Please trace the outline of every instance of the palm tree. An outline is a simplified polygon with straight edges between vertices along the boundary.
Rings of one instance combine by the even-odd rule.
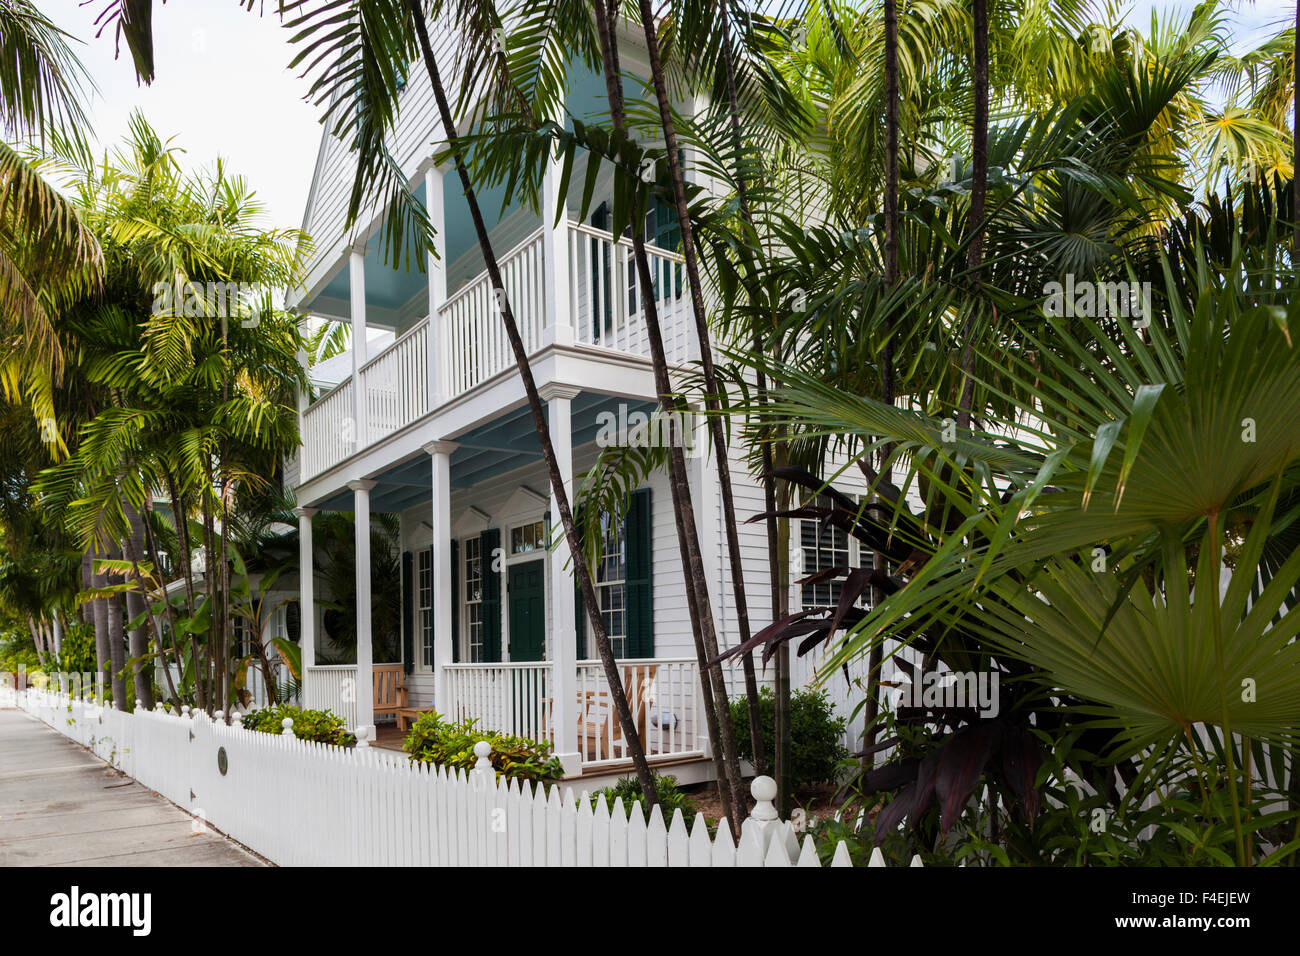
[[[748,613],[729,465],[730,452],[722,420],[718,415],[720,387],[714,364],[700,271],[675,126],[654,17],[648,0],[640,0],[639,8],[662,130],[675,210],[680,232],[688,286],[701,356],[701,362],[709,420],[722,498],[723,512],[738,619],[742,622],[742,641],[748,638]],[[732,807],[736,808],[733,826],[745,816],[740,769],[723,671],[717,660],[719,648],[704,576],[695,576],[693,563],[686,582],[696,590],[695,605],[698,610],[703,659],[710,662],[711,705],[716,714],[726,776],[719,778],[719,788],[730,786]],[[648,316],[653,312],[649,265],[641,270],[644,244],[637,264],[641,273],[643,306]],[[683,504],[689,511],[689,519],[680,523],[686,528],[688,541],[697,534],[688,482],[682,481]],[[610,109],[617,130],[624,118]],[[661,402],[669,397],[661,386]],[[607,23],[611,47],[615,41]],[[670,455],[670,469],[678,468]],[[692,560],[699,557],[696,543]],[[684,479],[684,457],[681,471]]]
[[[240,486],[263,485],[298,441],[293,389],[303,378],[295,356],[302,343],[293,320],[260,299],[227,303],[255,318],[210,315],[158,294],[193,281],[237,282],[254,288],[293,282],[304,237],[296,232],[259,229],[259,210],[245,183],[219,167],[212,176],[190,177],[179,167],[175,152],[137,115],[128,145],[101,163],[89,163],[76,153],[62,157],[81,217],[98,235],[107,255],[111,294],[89,296],[67,304],[58,315],[59,333],[80,355],[75,371],[88,399],[71,456],[48,471],[39,484],[45,508],[57,510],[85,549],[105,554],[101,567],[115,580],[97,596],[107,605],[109,650],[117,680],[121,589],[125,587],[131,619],[145,615],[131,647],[139,700],[151,700],[142,665],[147,631],[152,632],[156,653],[180,662],[179,636],[188,632],[199,703],[223,710],[230,702],[229,624],[223,510]],[[151,522],[145,520],[155,490],[167,490],[179,541],[180,570],[186,582],[184,622],[203,626],[184,627],[176,607],[142,608],[134,602],[150,590],[144,585],[146,551],[157,565],[157,547],[148,543]],[[204,544],[206,597],[199,599],[191,573],[190,517],[198,510]],[[156,613],[168,615],[172,644],[168,649]],[[116,704],[126,707],[125,687],[114,685]]]
[[[54,325],[53,313],[61,304],[98,286],[104,262],[97,243],[66,198],[46,183],[35,166],[8,142],[0,144],[0,334],[21,344],[0,371],[8,397],[28,403],[39,421],[55,421],[53,388],[64,362]],[[65,36],[30,0],[0,0],[0,133],[13,141],[52,140],[80,147],[85,119],[80,102],[86,77]],[[46,434],[58,451],[58,429],[46,429]]]

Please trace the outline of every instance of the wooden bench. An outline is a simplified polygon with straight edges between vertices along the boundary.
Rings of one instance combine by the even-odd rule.
[[[404,681],[404,669],[402,664],[381,664],[372,666],[372,679],[373,707],[372,712],[375,717],[391,715],[396,717],[399,710],[407,707],[409,694]]]

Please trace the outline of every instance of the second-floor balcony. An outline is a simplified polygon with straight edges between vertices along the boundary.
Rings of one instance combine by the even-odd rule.
[[[484,270],[436,305],[431,316],[418,320],[378,353],[367,357],[357,371],[320,396],[303,412],[300,482],[310,480],[377,442],[435,412],[441,404],[456,400],[504,373],[514,374],[515,361],[488,274]],[[527,353],[532,357],[551,347],[649,358],[650,346],[631,240],[570,220],[553,231],[541,226],[499,258],[502,280]],[[653,290],[668,364],[681,366],[697,354],[681,255],[647,244]]]

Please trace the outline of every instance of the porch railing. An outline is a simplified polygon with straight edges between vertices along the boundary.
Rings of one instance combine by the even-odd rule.
[[[578,747],[584,769],[631,760],[626,738],[616,714],[602,664],[596,660],[578,661],[575,699],[566,707],[558,707],[552,693],[551,662],[499,663],[462,663],[448,665],[450,701],[446,713],[455,719],[475,719],[479,729],[499,731],[536,740],[554,740],[557,715],[575,722]],[[620,660],[619,664],[623,688],[646,753],[650,758],[695,756],[706,752],[707,736],[699,694],[696,661],[688,658]]]
[[[304,412],[301,432],[303,459],[301,476],[303,480],[321,473],[354,453],[357,449],[356,423],[354,419],[353,384],[351,376],[329,391]]]
[[[488,274],[484,272],[445,301],[438,309],[444,327],[445,342],[443,379],[448,397],[463,393],[512,366],[514,360]],[[500,260],[501,277],[526,351],[530,354],[542,346],[545,319],[543,253],[543,231],[539,229]]]
[[[569,221],[570,299],[575,342],[634,355],[650,356],[650,347],[631,241],[625,237],[616,241],[609,232]],[[688,297],[682,256],[650,245],[646,248],[655,300],[667,361],[679,365],[692,359],[692,345],[688,322]]]
[[[357,665],[318,665],[305,668],[306,676],[304,695],[306,709],[328,710],[344,718],[345,726],[349,729],[357,727],[356,692]]]
[[[425,415],[430,409],[428,317],[420,321],[362,367],[360,372],[365,402],[365,443],[376,441]]]
[[[540,741],[551,737],[548,728],[551,713],[550,682],[551,664],[547,662],[520,662],[514,663],[446,664],[450,701],[444,715],[456,720],[475,719],[479,729],[495,731]]]
[[[645,752],[649,758],[670,756],[683,757],[702,754],[707,746],[707,735],[699,692],[696,661],[689,658],[619,660],[619,667],[624,691]],[[584,767],[630,760],[626,737],[613,706],[603,666],[599,660],[585,660],[578,663],[577,700],[578,739]]]
[[[421,418],[432,410],[432,394],[455,398],[514,366],[514,359],[488,275],[484,271],[438,306],[434,325],[423,319],[359,369],[362,422],[357,422],[351,376],[304,410],[302,423],[303,457],[300,481],[314,478],[368,445]],[[567,223],[569,269],[554,280],[568,285],[569,313],[558,320],[572,325],[573,341],[580,346],[639,356],[649,356],[649,341],[630,240],[578,223]],[[545,231],[540,228],[500,259],[501,275],[527,354],[536,354],[547,342]],[[668,362],[682,365],[696,357],[682,257],[651,245],[647,250],[656,305]],[[436,354],[438,368],[430,368],[430,356]],[[436,336],[437,349],[431,349],[430,335]]]

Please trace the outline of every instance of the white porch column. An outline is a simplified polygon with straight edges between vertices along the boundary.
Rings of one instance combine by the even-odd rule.
[[[435,235],[435,245],[438,255],[430,253],[428,257],[428,307],[429,321],[428,340],[429,346],[428,367],[430,407],[435,408],[447,399],[445,363],[446,349],[446,335],[438,308],[447,298],[446,270],[447,266],[447,252],[444,198],[444,169],[432,166],[425,171],[426,210]]]
[[[365,418],[366,398],[361,380],[361,368],[367,360],[367,334],[364,257],[364,246],[353,248],[349,260],[352,350],[353,418],[353,442],[351,451],[355,452],[366,445],[366,423]]]
[[[374,740],[373,711],[373,662],[371,605],[372,601],[370,527],[370,491],[377,482],[367,480],[348,482],[354,494],[356,597],[357,601],[356,702],[357,726],[368,729],[368,739]]]
[[[311,695],[309,671],[315,664],[314,565],[314,554],[312,522],[316,509],[302,507],[294,509],[299,521],[300,631],[302,702],[303,708],[311,708]]]
[[[569,566],[570,550],[562,529],[555,492],[553,488],[550,498],[551,526],[559,544],[550,552],[550,592],[549,597],[551,630],[547,649],[552,671],[549,695],[553,702],[554,725],[551,729],[555,756],[559,757],[567,776],[581,773],[581,755],[578,748],[575,705],[578,692],[574,578]],[[542,385],[540,392],[548,407],[548,427],[565,490],[572,497],[573,485],[571,403],[580,390],[576,387],[552,382]]]
[[[434,704],[443,715],[450,713],[450,678],[445,666],[453,662],[452,621],[457,608],[452,586],[451,547],[452,538],[450,457],[456,446],[454,442],[436,441],[423,446],[431,457],[432,519],[431,567],[434,641],[434,665],[436,680]]]
[[[560,222],[556,223],[557,212],[561,212],[559,192],[562,164],[552,152],[548,157],[542,190],[544,295],[546,314],[544,339],[547,344],[571,345],[575,341],[571,305],[569,237],[567,210],[562,211]]]
[[[311,473],[312,464],[310,460],[310,443],[304,425],[305,412],[309,405],[310,394],[309,389],[295,388],[296,406],[302,438],[297,454],[298,475],[296,483],[301,484]],[[310,357],[305,349],[299,349],[297,353],[297,362],[306,373],[310,373]],[[298,329],[305,339],[308,332],[307,316],[303,316],[298,323]]]

